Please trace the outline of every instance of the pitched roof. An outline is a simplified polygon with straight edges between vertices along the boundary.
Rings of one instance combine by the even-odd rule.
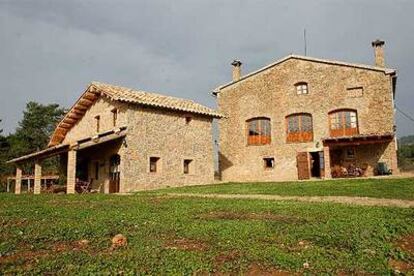
[[[240,79],[235,81],[231,81],[218,87],[213,90],[213,94],[216,94],[222,89],[233,84],[241,81],[255,75],[284,62],[291,59],[295,59],[308,61],[328,64],[342,66],[352,67],[361,69],[372,70],[382,72],[386,74],[395,74],[397,70],[393,69],[361,64],[344,62],[340,61],[333,60],[323,59],[291,54],[279,60],[241,77]]]
[[[95,89],[113,100],[139,104],[149,106],[169,109],[199,114],[219,118],[224,117],[219,112],[188,99],[183,99],[140,90],[136,90],[124,87],[107,84],[96,82],[92,82],[89,89]]]
[[[67,133],[83,116],[92,104],[101,96],[103,96],[115,101],[125,102],[140,105],[156,108],[174,110],[180,112],[193,113],[215,118],[222,118],[224,116],[215,110],[197,103],[191,100],[162,95],[134,89],[97,82],[92,82],[81,96],[57,126],[49,142],[49,147],[54,146],[62,142]]]

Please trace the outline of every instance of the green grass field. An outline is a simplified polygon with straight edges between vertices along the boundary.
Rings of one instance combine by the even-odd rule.
[[[161,190],[159,192],[202,193],[237,194],[269,194],[291,196],[352,196],[401,199],[414,200],[414,178],[397,179],[385,178],[383,179],[346,179],[326,181],[285,182],[269,183],[231,183],[202,186],[193,186],[176,188],[172,188]]]
[[[212,273],[249,274],[278,273],[341,274],[388,274],[397,269],[407,273],[414,273],[414,208],[365,207],[323,203],[278,202],[255,200],[205,199],[197,198],[172,198],[154,194],[143,193],[130,196],[102,195],[22,195],[0,194],[0,274],[124,274],[128,275],[137,274],[208,274]],[[128,246],[115,249],[111,248],[111,238],[119,232],[128,238]],[[262,190],[275,192],[275,185],[259,184]],[[339,183],[320,183],[292,184],[295,185],[339,185]],[[216,186],[193,189],[219,191]],[[222,186],[229,192],[239,183]],[[253,191],[251,186],[239,192]],[[398,185],[405,187],[405,179]],[[386,180],[386,187],[394,187]]]

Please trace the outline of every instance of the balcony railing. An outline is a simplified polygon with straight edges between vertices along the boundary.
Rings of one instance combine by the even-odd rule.
[[[290,143],[310,142],[313,141],[313,132],[292,132],[287,134],[287,142]]]
[[[265,135],[252,135],[248,136],[248,145],[261,145],[270,144],[271,142],[271,136]]]
[[[332,137],[349,136],[355,135],[359,134],[358,128],[342,128],[338,129],[330,129],[330,136]]]

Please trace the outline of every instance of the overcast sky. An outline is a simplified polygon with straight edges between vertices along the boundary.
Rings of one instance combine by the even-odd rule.
[[[93,0],[49,0],[0,0],[0,118],[6,133],[14,130],[21,117],[26,103],[31,100],[43,103],[57,103],[69,108],[90,82],[94,80],[181,97],[189,98],[211,107],[215,107],[215,100],[209,93],[216,86],[231,79],[230,63],[235,57],[243,61],[243,73],[247,73],[272,62],[290,53],[303,54],[303,29],[307,28],[309,56],[369,64],[373,64],[372,40],[379,38],[386,40],[386,62],[389,67],[398,69],[397,106],[414,117],[414,25],[413,21],[414,1],[392,0],[305,0],[301,1],[247,0]],[[398,135],[414,134],[414,123],[397,113]]]

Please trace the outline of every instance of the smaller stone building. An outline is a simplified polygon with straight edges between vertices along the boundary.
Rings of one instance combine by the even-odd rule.
[[[294,55],[290,55],[258,70],[243,76],[241,72],[241,62],[236,59],[233,63],[233,80],[215,89],[213,93],[217,98],[219,110],[226,117],[219,121],[220,137],[219,164],[222,180],[227,181],[268,181],[308,179],[312,177],[325,178],[351,176],[368,176],[382,173],[378,170],[380,163],[385,171],[387,166],[394,173],[398,172],[397,164],[394,113],[395,90],[397,77],[396,70],[385,67],[383,46],[385,42],[377,40],[372,43],[375,55],[375,65],[366,65]]]
[[[86,189],[107,193],[130,192],[172,186],[195,184],[206,184],[214,182],[214,169],[212,131],[213,119],[223,117],[220,113],[192,101],[106,84],[94,82],[90,85],[57,126],[47,149],[9,161],[17,166],[15,192],[20,194],[22,174],[21,166],[24,162],[35,161],[35,176],[34,193],[41,193],[42,160],[60,154],[61,166],[66,173],[67,193],[81,192]]]

